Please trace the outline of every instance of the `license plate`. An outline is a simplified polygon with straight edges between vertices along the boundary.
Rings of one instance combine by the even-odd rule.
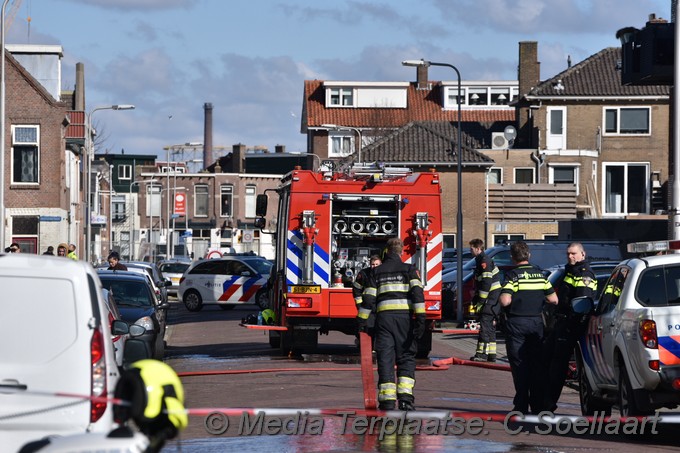
[[[289,287],[289,292],[296,294],[321,294],[321,288],[319,285],[309,286],[304,286],[296,285]]]

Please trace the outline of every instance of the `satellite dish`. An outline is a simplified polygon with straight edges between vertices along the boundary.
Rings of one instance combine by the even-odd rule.
[[[504,136],[509,142],[514,141],[515,137],[516,139],[517,133],[516,128],[513,126],[509,125],[505,127],[504,132]]]

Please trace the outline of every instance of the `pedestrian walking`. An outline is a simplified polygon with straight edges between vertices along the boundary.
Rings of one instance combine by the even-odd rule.
[[[475,269],[474,273],[475,285],[475,294],[472,302],[475,307],[475,311],[479,314],[480,326],[475,356],[471,357],[472,361],[491,362],[496,362],[496,329],[495,322],[500,312],[500,306],[498,298],[501,288],[499,271],[492,259],[487,256],[484,251],[484,241],[478,238],[470,241],[470,251],[475,257]]]
[[[52,246],[48,246],[46,251],[42,254],[44,255],[48,255],[53,256],[55,255],[54,251],[54,247]]]
[[[582,333],[585,325],[582,321],[582,316],[575,315],[571,308],[571,300],[577,297],[588,296],[594,298],[597,288],[597,281],[595,275],[586,259],[586,253],[581,242],[572,242],[566,249],[567,261],[565,267],[564,278],[557,289],[558,304],[553,315],[554,321],[551,331],[547,336],[544,347],[544,356],[547,362],[548,370],[548,382],[546,390],[546,409],[554,412],[557,408],[557,404],[567,377],[568,369],[578,339]]]
[[[501,305],[505,308],[507,319],[505,324],[507,353],[511,369],[515,391],[513,411],[537,413],[544,410],[545,368],[542,356],[543,330],[542,310],[545,302],[557,304],[558,300],[554,290],[540,268],[529,263],[530,249],[524,241],[517,241],[512,244],[510,249],[512,259],[516,267],[506,272],[505,279],[499,298]]]
[[[376,312],[375,337],[379,380],[378,387],[379,410],[394,410],[397,402],[400,410],[415,410],[413,390],[415,385],[415,358],[417,351],[417,340],[423,336],[426,326],[426,318],[422,283],[415,266],[402,262],[403,242],[398,238],[392,238],[387,241],[387,252],[381,265],[375,268],[369,276],[362,295],[362,301],[357,318],[360,330],[365,330],[368,317],[375,307]],[[395,363],[397,380],[395,384]]]

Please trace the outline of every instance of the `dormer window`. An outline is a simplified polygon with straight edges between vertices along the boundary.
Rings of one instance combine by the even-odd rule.
[[[330,106],[354,106],[353,94],[353,90],[350,88],[332,88],[329,90],[330,94]]]

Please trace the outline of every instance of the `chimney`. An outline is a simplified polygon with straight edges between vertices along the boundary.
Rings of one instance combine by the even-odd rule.
[[[525,41],[519,43],[519,62],[518,71],[519,93],[520,98],[528,93],[530,90],[538,85],[540,81],[540,63],[537,58],[537,41]]]
[[[233,145],[232,158],[231,165],[232,163],[232,168],[231,173],[243,173],[243,162],[246,151],[246,146],[243,144],[237,144]]]
[[[431,89],[428,79],[428,67],[424,65],[420,66],[417,66],[417,90],[427,90]]]
[[[76,63],[76,84],[75,89],[74,110],[79,111],[85,111],[85,83],[84,68],[84,64],[79,62],[80,63]]]
[[[203,169],[204,169],[213,164],[213,160],[212,152],[213,150],[213,114],[212,116],[213,108],[212,103],[204,103],[204,139],[203,162]]]
[[[275,153],[285,153],[285,145],[281,145],[277,144],[276,146],[275,144]]]

